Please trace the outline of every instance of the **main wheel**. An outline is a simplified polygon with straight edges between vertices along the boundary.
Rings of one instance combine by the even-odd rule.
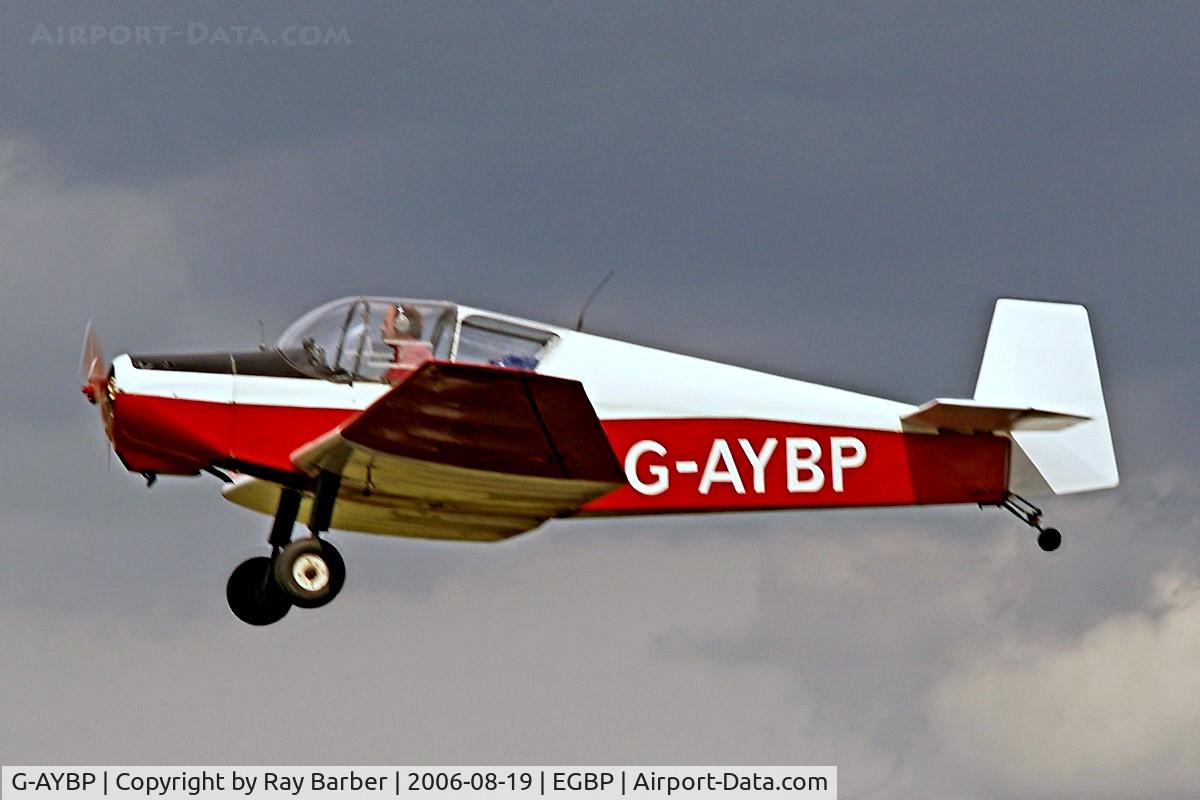
[[[277,585],[272,574],[272,560],[266,556],[249,559],[235,568],[227,583],[227,600],[232,613],[245,623],[258,626],[269,625],[282,619],[290,610],[292,603]]]
[[[346,577],[346,567],[342,556],[336,547],[329,540],[321,539],[322,553],[330,569],[331,577],[331,585],[330,600],[337,596],[343,588]]]
[[[275,558],[274,580],[295,606],[306,608],[316,608],[331,602],[341,589],[345,578],[345,565],[340,555],[332,545],[317,538],[313,537],[291,542],[282,548]]]
[[[1040,531],[1037,540],[1038,545],[1043,551],[1050,552],[1054,551],[1061,545],[1062,537],[1059,531],[1054,528],[1047,528]]]

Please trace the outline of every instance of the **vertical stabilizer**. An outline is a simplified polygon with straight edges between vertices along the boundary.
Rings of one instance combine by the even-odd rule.
[[[1116,487],[1119,477],[1088,314],[1082,305],[1001,299],[996,304],[974,396],[975,400],[992,405],[1051,409],[1088,418],[1084,421],[1060,431],[1013,431],[1010,435],[1014,442],[1009,478],[1009,491],[1020,494],[1068,494]]]

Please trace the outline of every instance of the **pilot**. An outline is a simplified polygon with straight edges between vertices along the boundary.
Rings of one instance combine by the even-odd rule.
[[[432,349],[421,338],[424,321],[420,311],[411,304],[389,305],[380,330],[383,342],[393,350],[394,358],[385,376],[388,383],[396,383],[427,361],[433,358]]]

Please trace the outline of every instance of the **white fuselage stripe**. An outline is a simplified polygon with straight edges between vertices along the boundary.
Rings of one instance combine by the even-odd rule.
[[[146,370],[134,368],[128,355],[121,355],[113,363],[119,391],[137,395],[218,403],[234,403],[265,406],[359,410],[364,409],[385,393],[390,387],[384,384],[361,381],[351,384],[315,379],[189,372],[165,370]]]
[[[586,334],[556,329],[559,339],[537,368],[539,373],[581,381],[600,419],[746,418],[838,427],[902,431],[902,418],[916,410],[912,405]],[[361,381],[352,384],[313,379],[135,369],[127,355],[114,360],[119,391],[158,397],[276,407],[364,410],[389,390],[388,384]]]

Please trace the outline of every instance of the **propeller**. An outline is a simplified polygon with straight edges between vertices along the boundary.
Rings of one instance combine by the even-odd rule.
[[[85,330],[80,362],[80,375],[84,383],[80,389],[90,403],[99,407],[106,435],[111,443],[112,437],[112,397],[109,384],[109,366],[105,359],[91,320],[89,320]]]

